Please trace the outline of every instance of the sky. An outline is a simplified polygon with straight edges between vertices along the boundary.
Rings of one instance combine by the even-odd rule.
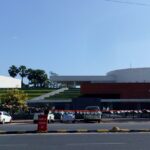
[[[54,72],[60,75],[103,75],[112,70],[127,68],[150,67],[150,1],[148,0],[136,0],[0,0],[0,75],[8,75],[8,70],[11,65],[19,66],[24,64],[27,68],[38,69],[43,69],[49,74],[50,71]]]

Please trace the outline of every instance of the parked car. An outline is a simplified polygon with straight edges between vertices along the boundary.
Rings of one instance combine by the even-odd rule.
[[[85,108],[86,112],[84,115],[84,120],[85,122],[90,121],[96,121],[100,122],[101,120],[102,112],[100,110],[99,106],[88,106]]]
[[[61,122],[70,122],[75,123],[76,120],[75,117],[74,113],[68,112],[66,112],[62,114],[61,117]]]
[[[55,120],[55,118],[53,113],[49,112],[47,116],[48,123],[56,121]],[[44,112],[39,112],[41,113],[34,113],[33,120],[34,123],[38,123],[38,119],[39,115],[44,115]]]
[[[4,124],[5,123],[11,123],[12,118],[9,113],[8,113],[5,111],[0,111],[0,123]]]

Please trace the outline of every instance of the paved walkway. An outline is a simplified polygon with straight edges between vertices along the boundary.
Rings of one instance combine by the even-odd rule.
[[[40,101],[44,102],[42,101],[46,102],[48,101],[44,98],[58,94],[61,92],[66,91],[64,90],[68,90],[68,88],[60,88],[62,89],[58,89],[56,90],[42,95],[31,99],[26,101],[28,102],[26,103],[38,102],[42,102]]]
[[[121,122],[119,123],[124,122],[150,122],[150,118],[133,118],[135,119],[131,118],[114,118],[116,119],[108,118],[103,118],[102,121],[102,123],[107,123],[111,122],[109,123],[116,122]],[[32,120],[12,120],[12,123],[31,123],[34,121]],[[59,122],[59,120],[56,120],[56,122]],[[82,120],[78,120],[82,122],[84,121]]]

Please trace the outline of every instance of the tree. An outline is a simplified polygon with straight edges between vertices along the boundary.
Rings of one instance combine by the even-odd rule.
[[[48,85],[48,77],[44,70],[36,69],[37,70],[29,69],[28,68],[28,73],[27,77],[30,82],[29,83],[29,84],[34,86],[35,88],[38,87],[47,87]]]
[[[19,68],[19,74],[21,77],[21,82],[23,88],[24,83],[23,82],[23,78],[27,76],[27,70],[26,66],[21,65]]]
[[[29,81],[29,84],[32,85],[32,83],[35,88],[37,86],[36,75],[36,71],[30,68],[27,70],[27,77]]]
[[[45,87],[46,84],[45,84],[48,79],[48,77],[44,70],[37,69],[36,72],[36,76],[37,74],[36,79],[39,86],[40,87]]]
[[[27,77],[29,81],[29,84],[31,84],[31,81],[33,77],[32,76],[33,69],[29,68],[28,70],[27,68]]]
[[[25,108],[26,108],[26,100],[28,99],[28,95],[23,91],[18,89],[13,89],[9,90],[4,94],[1,96],[1,106],[5,109],[7,109],[12,112],[12,113],[17,111],[22,110]]]
[[[9,68],[8,72],[11,77],[15,78],[19,72],[19,69],[14,65],[13,65]]]

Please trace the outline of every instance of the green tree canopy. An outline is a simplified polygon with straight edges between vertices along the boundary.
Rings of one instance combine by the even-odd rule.
[[[15,111],[17,111],[26,107],[26,101],[28,98],[28,96],[24,91],[16,89],[13,89],[9,90],[4,94],[1,96],[1,104],[3,108]]]
[[[18,73],[19,73],[19,74],[21,78],[22,88],[26,87],[29,86],[27,87],[32,87],[37,88],[35,87],[45,88],[49,87],[50,82],[48,78],[48,76],[44,70],[38,69],[27,68],[26,66],[22,65],[18,68],[16,66],[12,65],[9,69],[8,71],[10,76],[12,77],[16,77]],[[29,82],[28,85],[25,85],[23,81],[23,80],[26,76]]]
[[[32,69],[28,69],[28,73],[27,77],[30,82],[30,85],[33,85],[35,87],[48,87],[49,82],[48,77],[44,70],[38,69],[34,70]]]
[[[9,68],[8,72],[11,77],[15,78],[19,72],[19,69],[14,65],[13,65]]]
[[[27,76],[27,70],[26,66],[21,65],[19,68],[19,74],[21,78],[22,88],[23,86],[23,78]]]

